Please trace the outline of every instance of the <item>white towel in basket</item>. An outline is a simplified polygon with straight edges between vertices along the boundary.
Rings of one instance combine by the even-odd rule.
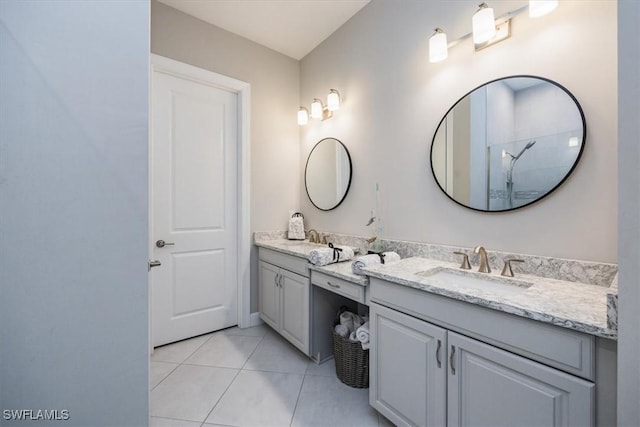
[[[369,322],[367,321],[361,326],[357,329],[355,333],[356,337],[357,340],[361,342],[363,350],[364,349],[368,349],[370,344],[369,343],[370,336],[369,329]]]

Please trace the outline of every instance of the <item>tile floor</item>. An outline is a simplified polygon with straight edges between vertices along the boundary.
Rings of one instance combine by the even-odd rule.
[[[246,329],[232,328],[158,348],[151,358],[150,386],[151,390],[151,427],[230,426],[350,426],[394,426],[371,408],[368,403],[368,389],[356,389],[345,385],[336,378],[333,360],[318,366],[266,325]]]

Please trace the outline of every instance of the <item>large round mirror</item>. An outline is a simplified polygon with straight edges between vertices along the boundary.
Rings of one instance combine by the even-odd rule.
[[[308,197],[314,206],[322,210],[330,210],[336,208],[345,198],[350,186],[352,173],[351,159],[348,150],[340,141],[334,138],[326,138],[319,141],[314,147],[308,157],[305,170],[305,185]]]
[[[505,211],[526,206],[544,197],[558,187],[570,174],[575,167],[583,151],[586,134],[586,126],[583,112],[575,97],[562,86],[547,79],[531,76],[513,76],[492,81],[471,91],[452,106],[441,121],[433,138],[431,149],[431,165],[433,174],[442,191],[455,202],[472,209],[484,211]]]

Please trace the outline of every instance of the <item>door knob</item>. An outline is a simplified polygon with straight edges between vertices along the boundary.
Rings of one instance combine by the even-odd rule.
[[[156,246],[159,248],[164,248],[162,247],[174,245],[174,243],[166,242],[163,240],[157,240],[156,242]]]
[[[155,260],[153,261],[149,260],[148,263],[148,271],[149,271],[154,267],[161,266],[161,262],[159,260]]]

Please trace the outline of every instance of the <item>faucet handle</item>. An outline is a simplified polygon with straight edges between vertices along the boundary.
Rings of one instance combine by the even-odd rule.
[[[465,252],[454,251],[453,254],[460,255],[464,256],[461,264],[459,268],[461,269],[470,270],[471,268],[471,266],[469,262],[468,254],[464,253]]]
[[[522,263],[525,261],[521,259],[505,259],[504,262],[504,266],[501,273],[502,276],[510,277],[514,277],[514,275],[511,264],[513,262],[517,262]]]

